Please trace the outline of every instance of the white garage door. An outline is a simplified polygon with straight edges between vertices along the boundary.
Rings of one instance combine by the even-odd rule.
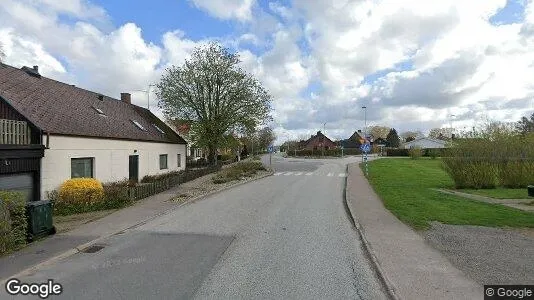
[[[27,201],[32,201],[33,195],[33,178],[31,173],[22,173],[24,174],[4,175],[0,175],[0,190],[16,191],[24,193]]]

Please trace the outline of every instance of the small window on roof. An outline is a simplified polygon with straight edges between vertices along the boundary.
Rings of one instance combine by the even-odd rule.
[[[135,120],[131,120],[133,124],[134,124],[140,129],[144,131],[146,131],[146,130],[140,123]]]
[[[94,106],[93,107],[93,108],[98,114],[106,116],[105,115],[105,113],[100,109]]]
[[[166,133],[159,127],[155,124],[152,125],[159,131],[157,132],[160,132],[162,134]]]

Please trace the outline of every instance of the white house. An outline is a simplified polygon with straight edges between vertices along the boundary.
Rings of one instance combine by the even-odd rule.
[[[185,169],[186,155],[186,141],[147,109],[131,104],[131,96],[127,93],[121,93],[121,100],[115,99],[41,76],[37,67],[19,69],[0,63],[0,190],[18,190],[27,192],[29,202],[46,196],[45,192],[57,189],[66,179],[81,177],[93,177],[104,183],[126,179],[138,181],[147,175],[152,175]],[[12,130],[16,124],[20,130]]]
[[[402,148],[407,149],[418,147],[422,149],[443,148],[447,148],[447,142],[442,140],[434,139],[427,137],[421,137],[412,141],[402,144]]]

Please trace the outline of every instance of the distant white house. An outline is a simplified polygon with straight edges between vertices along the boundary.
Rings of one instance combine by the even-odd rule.
[[[427,137],[421,137],[409,142],[404,143],[401,147],[405,149],[408,149],[418,147],[422,149],[433,148],[447,148],[447,141],[440,140]]]

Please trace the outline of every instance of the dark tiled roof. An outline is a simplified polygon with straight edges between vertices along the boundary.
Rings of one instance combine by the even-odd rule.
[[[0,97],[7,101],[11,106],[31,122],[41,129],[52,134],[58,134],[104,138],[109,138],[185,144],[185,141],[162,121],[146,109],[112,98],[105,96],[99,98],[99,94],[41,76],[30,75],[32,69],[28,68],[19,69],[0,63]],[[143,126],[146,130],[140,130],[132,121],[133,119]],[[100,109],[106,116],[100,115],[94,107]],[[160,132],[154,125],[155,123],[164,133]]]

